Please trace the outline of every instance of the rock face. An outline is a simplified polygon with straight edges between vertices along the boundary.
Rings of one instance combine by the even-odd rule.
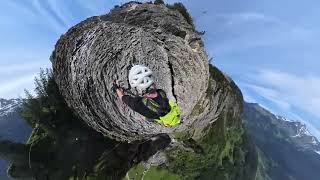
[[[143,4],[131,2],[112,10],[109,14],[90,18],[73,27],[59,39],[51,56],[55,78],[60,90],[70,107],[89,125],[98,131],[113,138],[123,141],[130,141],[146,139],[159,134],[185,130],[190,124],[195,123],[201,124],[210,117],[216,117],[220,112],[212,111],[211,107],[215,107],[221,101],[214,101],[204,98],[208,88],[209,70],[207,56],[200,36],[178,11],[172,10],[163,5]],[[175,100],[181,108],[181,116],[184,122],[180,127],[170,128],[164,128],[163,126],[141,120],[141,116],[131,110],[117,98],[111,90],[112,83],[115,79],[122,87],[128,88],[128,69],[135,64],[144,64],[153,70],[157,87],[165,90],[169,98]],[[193,109],[199,104],[206,104],[205,115],[201,118],[191,117]]]
[[[22,115],[33,128],[32,134],[26,144],[17,143],[0,139],[0,157],[8,159],[11,163],[7,173],[13,178],[56,179],[194,179],[218,179],[224,180],[241,179],[250,180],[256,178],[257,160],[255,148],[248,140],[242,127],[241,115],[243,102],[242,94],[234,82],[215,67],[208,64],[207,58],[200,35],[195,30],[182,5],[157,5],[132,2],[114,9],[107,15],[89,18],[72,28],[60,38],[51,57],[54,72],[41,73],[37,85],[38,95],[27,99],[22,109]],[[143,64],[148,66],[154,71],[157,87],[165,90],[170,99],[176,100],[181,108],[183,123],[173,128],[169,128],[141,120],[141,116],[131,110],[118,99],[110,89],[114,80],[123,87],[128,88],[128,70],[132,64]],[[129,89],[135,93],[135,89]]]
[[[41,90],[36,98],[30,98],[26,101],[22,113],[34,129],[26,145],[0,140],[0,155],[12,162],[8,172],[11,177],[17,178],[32,177],[36,179],[84,179],[218,179],[224,180],[241,179],[250,180],[256,177],[257,157],[254,145],[249,142],[242,127],[241,115],[243,102],[242,94],[234,82],[215,67],[208,64],[207,58],[201,38],[184,12],[179,11],[184,9],[181,4],[165,5],[142,4],[131,2],[114,9],[107,15],[89,18],[72,28],[60,38],[51,57],[54,75],[50,72],[45,75],[40,73],[40,82],[36,89]],[[181,108],[183,123],[173,128],[168,128],[141,120],[141,116],[132,111],[117,98],[111,90],[111,85],[114,79],[123,87],[128,88],[128,68],[134,64],[143,64],[149,66],[154,72],[158,88],[164,89],[171,100],[176,100]]]

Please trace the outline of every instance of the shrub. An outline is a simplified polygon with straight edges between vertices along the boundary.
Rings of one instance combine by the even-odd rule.
[[[50,127],[54,127],[66,120],[75,119],[73,112],[69,109],[64,99],[59,90],[54,78],[52,71],[48,69],[42,71],[41,69],[39,77],[35,78],[35,95],[33,95],[27,91],[26,92],[27,99],[25,99],[23,105],[21,114],[24,119],[33,127],[37,124],[41,124]]]
[[[185,7],[182,3],[174,3],[173,5],[169,5],[169,4],[166,5],[169,9],[176,10],[181,13],[184,18],[185,18],[188,23],[194,27],[193,20],[192,18]]]
[[[165,4],[163,0],[155,0],[154,3],[154,4],[158,5],[162,4]]]

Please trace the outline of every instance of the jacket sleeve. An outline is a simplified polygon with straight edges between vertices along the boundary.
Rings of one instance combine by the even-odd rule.
[[[132,110],[137,111],[139,111],[139,106],[141,102],[141,97],[133,97],[128,95],[124,95],[122,98],[122,101],[129,106]]]

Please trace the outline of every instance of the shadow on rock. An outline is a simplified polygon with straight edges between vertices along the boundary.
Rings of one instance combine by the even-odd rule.
[[[168,146],[171,141],[168,135],[163,134],[141,142],[128,143],[118,142],[105,137],[95,131],[88,128],[83,128],[79,129],[69,129],[62,138],[58,140],[50,139],[50,137],[46,137],[38,141],[34,144],[29,144],[25,145],[8,141],[0,141],[0,155],[9,160],[11,164],[8,170],[8,174],[14,178],[21,178],[32,177],[41,180],[57,179],[62,180],[72,178],[86,179],[91,178],[101,179],[102,178],[121,179],[132,166],[142,161],[147,160],[158,151]],[[38,131],[38,135],[41,136],[41,131]]]

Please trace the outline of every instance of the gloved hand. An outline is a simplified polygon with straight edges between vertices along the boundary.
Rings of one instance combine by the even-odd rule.
[[[117,82],[114,81],[111,89],[112,89],[113,92],[116,93],[117,89],[121,88],[115,83]]]

